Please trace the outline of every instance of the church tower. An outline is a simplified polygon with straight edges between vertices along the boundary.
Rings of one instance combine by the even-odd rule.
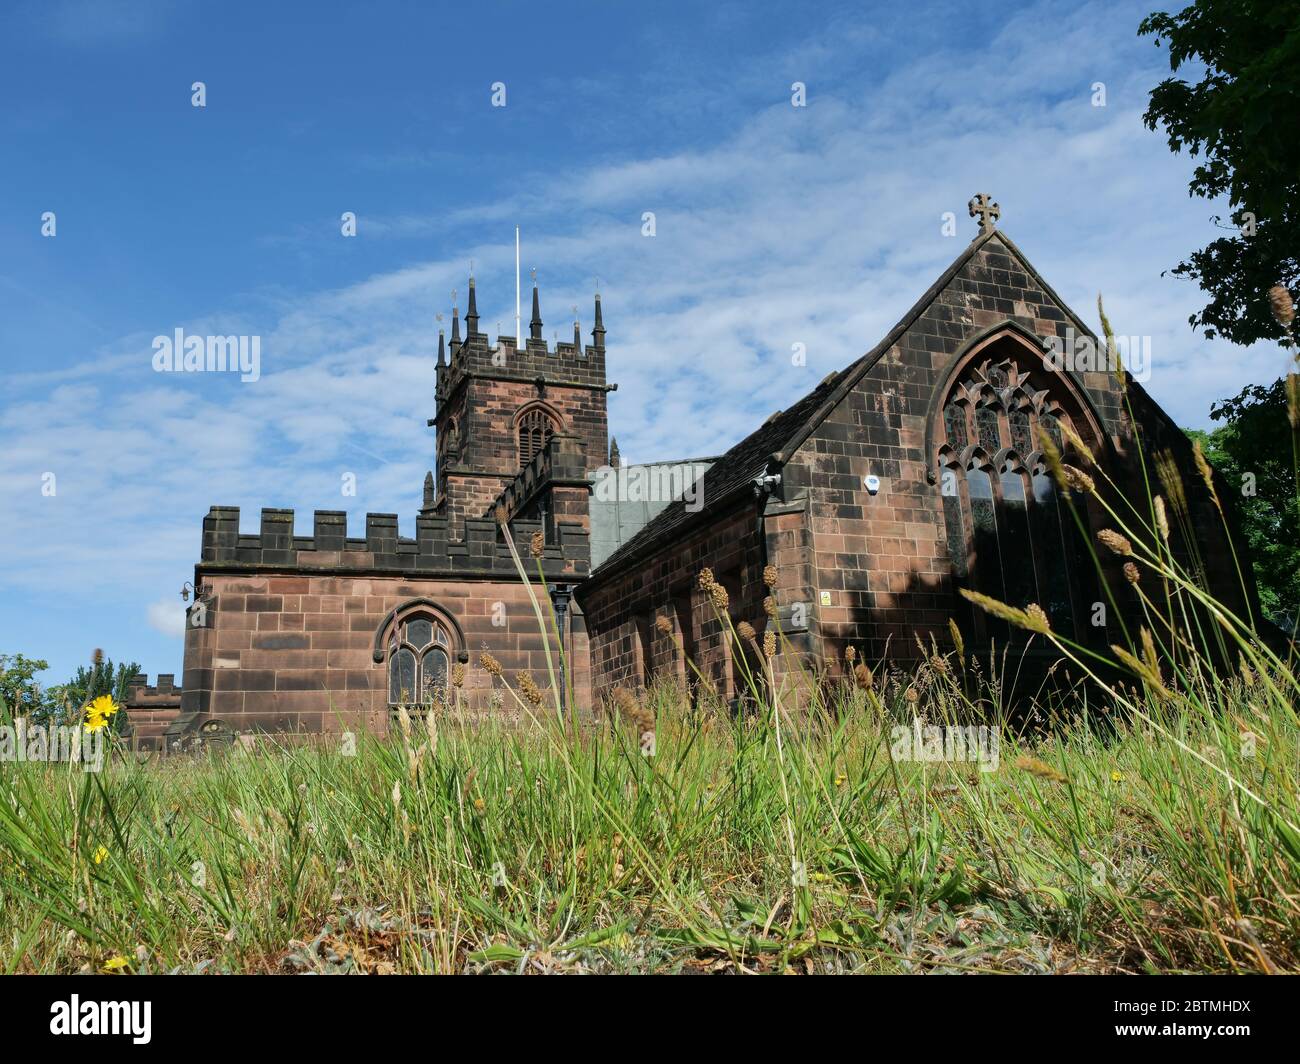
[[[617,386],[606,384],[605,339],[600,296],[596,294],[591,345],[581,345],[576,321],[573,342],[556,342],[552,350],[543,337],[538,286],[534,277],[528,339],[500,335],[494,345],[480,330],[475,281],[470,277],[463,340],[458,306],[454,308],[450,342],[439,332],[435,416],[429,422],[436,430],[436,475],[426,495],[425,512],[449,518],[453,531],[461,528],[466,518],[490,517],[500,497],[526,470],[547,476],[548,445],[557,436],[564,445],[566,471],[590,472],[606,464],[608,451],[607,393]]]

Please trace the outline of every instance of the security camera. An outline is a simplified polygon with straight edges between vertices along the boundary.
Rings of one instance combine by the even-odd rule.
[[[869,475],[864,478],[864,484],[869,494],[874,496],[880,491],[880,481],[877,475]]]

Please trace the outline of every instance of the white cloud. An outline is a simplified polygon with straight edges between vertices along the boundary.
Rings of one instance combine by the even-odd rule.
[[[171,637],[180,638],[184,636],[186,620],[184,605],[178,595],[162,598],[147,606],[147,620],[150,627],[162,634]]]

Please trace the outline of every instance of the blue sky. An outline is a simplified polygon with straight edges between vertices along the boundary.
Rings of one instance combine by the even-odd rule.
[[[1002,203],[1002,227],[1088,322],[1100,290],[1118,332],[1152,336],[1152,392],[1182,424],[1206,427],[1210,403],[1282,372],[1280,352],[1204,341],[1186,326],[1199,291],[1160,272],[1214,235],[1211,207],[1185,194],[1191,163],[1140,124],[1147,91],[1166,73],[1166,53],[1134,33],[1151,3],[919,4],[189,4],[76,2],[8,4],[0,16],[0,327],[0,651],[47,658],[59,682],[97,647],[155,673],[181,671],[181,583],[190,578],[208,505],[240,505],[249,531],[261,506],[294,506],[307,533],[313,509],[347,509],[357,531],[367,511],[398,512],[409,535],[432,454],[432,371],[437,323],[474,262],[484,331],[513,332],[513,226],[522,226],[525,266],[537,266],[547,336],[571,337],[573,304],[587,334],[596,277],[603,293],[612,379],[611,424],[627,461],[717,453],[878,340],[976,232],[964,206],[976,190]],[[152,339],[175,331],[262,337],[261,380],[153,372]],[[340,235],[342,212],[357,213],[357,237]],[[207,107],[191,107],[192,82],[206,83]],[[793,82],[807,85],[807,107],[791,107]],[[958,215],[957,237],[941,234],[943,211]],[[57,236],[40,235],[44,211],[56,212]],[[793,343],[806,345],[807,366],[791,366]],[[496,81],[506,84],[506,107],[490,106]],[[642,236],[643,212],[655,212],[656,235]],[[356,497],[341,494],[345,474],[356,476]],[[1107,106],[1091,105],[1100,80]]]

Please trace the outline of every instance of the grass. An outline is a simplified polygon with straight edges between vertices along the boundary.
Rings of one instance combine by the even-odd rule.
[[[1151,706],[1152,721],[1078,718],[1035,740],[1006,736],[996,772],[968,763],[892,762],[889,729],[920,706],[938,721],[970,681],[952,653],[911,676],[879,676],[870,691],[839,687],[831,714],[785,719],[780,750],[773,714],[740,721],[686,710],[674,689],[654,692],[658,742],[651,758],[622,722],[577,729],[418,724],[388,740],[360,736],[354,755],[319,745],[233,750],[213,758],[140,765],[120,760],[99,774],[59,765],[11,765],[0,807],[0,967],[9,972],[101,970],[114,962],[128,971],[885,971],[1294,971],[1300,932],[1295,780],[1299,754],[1294,717],[1269,711],[1265,681],[1225,683],[1219,713],[1200,718]],[[1248,723],[1257,741],[1244,746],[1236,722]]]

